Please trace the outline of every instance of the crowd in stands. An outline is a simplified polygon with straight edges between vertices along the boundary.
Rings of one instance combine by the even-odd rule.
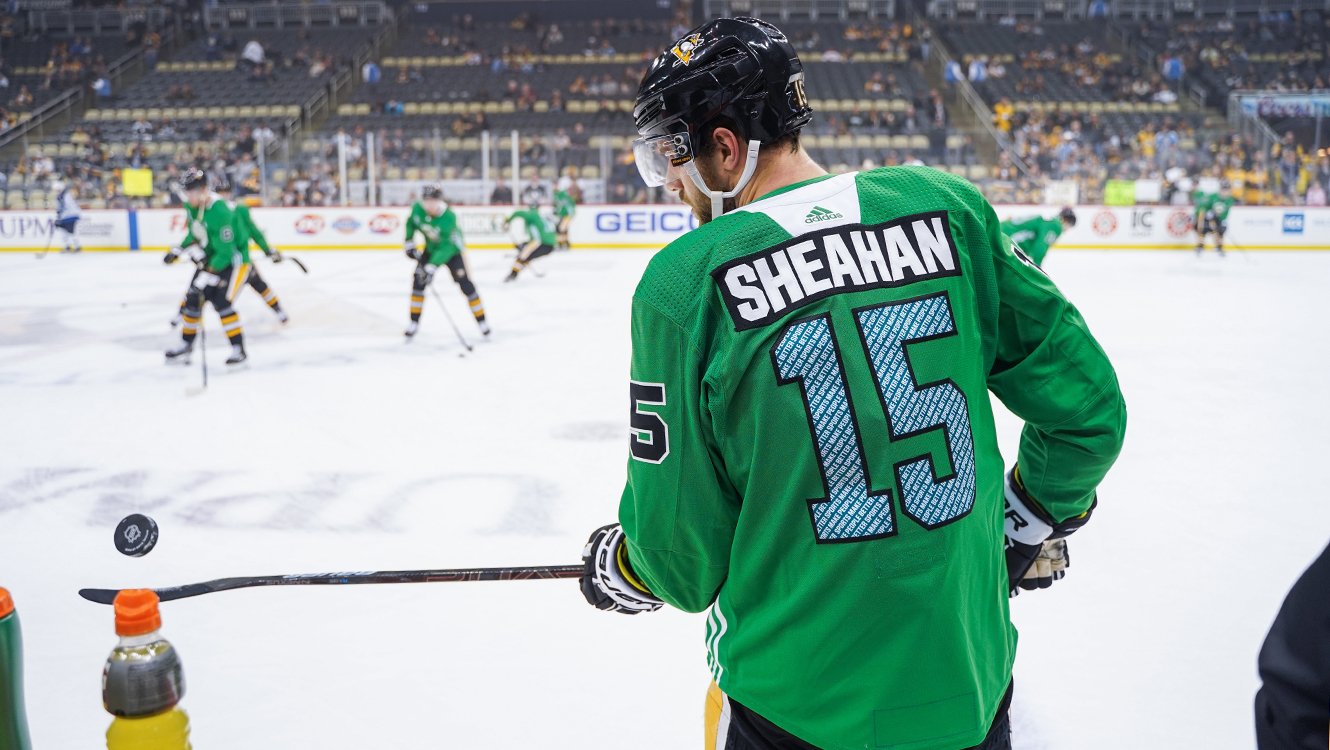
[[[1298,13],[1264,13],[1254,18],[1234,20],[1226,17],[1203,20],[1185,20],[1166,25],[1143,23],[1133,30],[1136,38],[1155,54],[1159,69],[1187,76],[1207,89],[1209,104],[1222,107],[1228,91],[1244,89],[1312,90],[1325,89],[1330,81],[1330,65],[1326,17],[1320,11],[1308,10]]]

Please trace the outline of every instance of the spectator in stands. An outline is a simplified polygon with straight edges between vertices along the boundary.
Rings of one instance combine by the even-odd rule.
[[[1008,97],[1005,96],[1000,98],[993,108],[994,116],[994,124],[999,130],[1005,134],[1011,134],[1012,118],[1015,112],[1014,106]]]
[[[373,90],[380,82],[382,74],[378,63],[373,60],[368,60],[362,67],[361,73],[363,82]]]
[[[34,96],[26,84],[20,86],[18,93],[11,100],[11,106],[17,109],[24,109],[32,106],[34,102]]]
[[[963,70],[959,62],[953,59],[947,62],[944,68],[944,81],[949,84],[956,84],[965,79]]]
[[[242,67],[246,69],[262,66],[266,61],[264,49],[261,43],[256,39],[252,39],[247,42],[242,51],[239,62]]]
[[[131,125],[131,132],[141,140],[151,141],[155,127],[146,117],[140,117]]]
[[[972,58],[969,64],[968,75],[968,79],[973,83],[977,83],[985,81],[988,77],[987,66],[987,56],[980,55]]]

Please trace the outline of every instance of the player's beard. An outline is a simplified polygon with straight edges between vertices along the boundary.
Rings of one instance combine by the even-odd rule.
[[[705,224],[714,219],[710,195],[702,191],[689,176],[685,175],[681,180],[682,188],[680,195],[681,200],[690,208],[700,224]],[[716,175],[704,159],[698,158],[694,162],[708,188],[714,190],[723,183],[720,177]],[[725,198],[722,203],[723,211],[727,213],[735,209],[737,205],[734,198]],[[727,192],[728,188],[720,188]]]

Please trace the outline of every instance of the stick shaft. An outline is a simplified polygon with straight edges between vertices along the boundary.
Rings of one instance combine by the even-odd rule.
[[[435,299],[442,313],[447,320],[454,331],[459,341],[465,349],[472,352],[472,347],[467,341],[459,328],[444,304],[442,299],[432,283],[430,283],[429,288]]]
[[[583,574],[583,564],[574,565],[412,570],[279,575],[227,578],[154,590],[162,601],[169,601],[234,589],[265,586],[316,585],[345,585],[482,581],[498,581],[577,578]],[[79,595],[94,603],[111,604],[119,591],[112,589],[81,589]]]

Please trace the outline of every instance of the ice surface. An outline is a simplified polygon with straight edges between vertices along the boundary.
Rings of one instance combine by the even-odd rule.
[[[172,585],[230,575],[575,562],[587,533],[615,516],[625,457],[628,300],[648,254],[606,251],[559,254],[542,262],[547,276],[500,285],[508,260],[500,253],[475,253],[470,260],[497,334],[465,360],[431,296],[417,341],[404,345],[411,263],[393,253],[307,253],[308,277],[290,265],[260,267],[293,316],[283,329],[251,291],[239,302],[252,356],[247,371],[226,372],[224,337],[209,311],[210,388],[191,398],[200,368],[163,366],[160,352],[173,339],[167,325],[190,272],[152,255],[0,256],[0,583],[13,591],[27,638],[29,716],[38,750],[97,747],[109,719],[99,707],[99,670],[114,640],[111,611],[75,596],[82,586]],[[1330,538],[1322,470],[1327,460],[1330,255],[1268,253],[1199,260],[1185,254],[1063,252],[1052,251],[1048,269],[1081,308],[1120,371],[1131,415],[1125,452],[1104,486],[1095,522],[1072,540],[1073,569],[1054,590],[1020,596],[1012,606],[1021,631],[1015,712],[1018,749],[1249,748],[1256,650],[1288,586]],[[261,589],[211,595],[164,605],[165,631],[184,657],[197,748],[698,748],[705,669],[702,617],[669,612],[629,618],[589,609],[570,580],[529,582]],[[122,558],[110,542],[115,522],[133,510],[151,514],[162,527],[160,545],[145,559]],[[441,280],[443,295],[468,338],[479,340],[456,288]],[[1019,423],[1003,415],[1003,444],[1013,456]]]

